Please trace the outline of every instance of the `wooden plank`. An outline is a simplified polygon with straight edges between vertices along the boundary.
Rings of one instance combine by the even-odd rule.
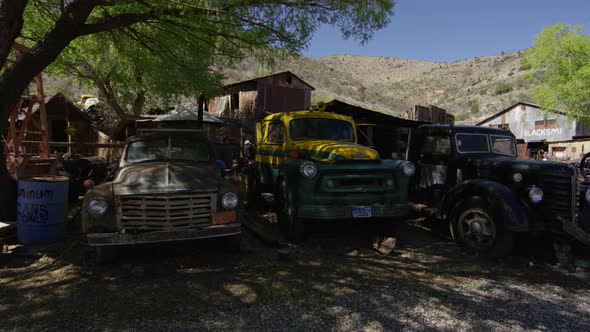
[[[16,229],[16,223],[14,222],[0,222],[0,234],[5,234],[12,231]]]

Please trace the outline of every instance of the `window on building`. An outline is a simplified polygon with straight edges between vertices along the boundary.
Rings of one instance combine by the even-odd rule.
[[[498,124],[490,125],[491,128],[502,129],[506,130],[510,130],[510,127],[508,123],[504,123],[506,124]]]
[[[544,129],[545,127],[545,120],[543,119],[544,120],[539,120],[535,121],[535,129]]]
[[[567,147],[552,147],[552,154],[554,158],[559,159],[567,159],[566,148]]]
[[[557,128],[557,120],[555,119],[547,119],[546,122],[545,127],[548,128]]]

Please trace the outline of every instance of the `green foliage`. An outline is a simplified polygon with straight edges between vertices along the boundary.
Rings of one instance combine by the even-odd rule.
[[[222,77],[215,68],[222,68],[246,57],[253,56],[265,64],[272,64],[274,60],[298,53],[307,46],[313,34],[321,24],[327,24],[339,28],[344,38],[353,38],[363,43],[367,42],[375,31],[387,25],[395,2],[389,0],[363,1],[350,0],[336,1],[324,1],[282,0],[262,2],[258,0],[187,0],[179,1],[159,0],[141,1],[111,0],[97,1],[91,15],[80,32],[48,70],[53,75],[76,76],[81,84],[97,86],[103,96],[108,96],[110,106],[124,110],[141,99],[161,106],[183,97],[195,97],[202,94],[212,96],[219,92]],[[62,0],[32,1],[26,9],[21,41],[31,46],[44,38],[54,27],[64,12]],[[73,5],[87,0],[65,1],[65,5]]]
[[[494,90],[494,95],[500,95],[505,94],[512,91],[513,89],[511,85],[506,83],[497,83]]]
[[[523,58],[521,61],[520,68],[519,66],[519,71],[526,71],[532,69],[532,64],[526,59],[528,58]]]
[[[537,37],[534,47],[527,51],[527,60],[536,72],[532,79],[537,80],[539,85],[534,91],[533,100],[545,110],[549,112],[564,111],[569,117],[587,121],[590,108],[590,36],[585,34],[582,26],[571,27],[564,24],[559,24],[545,28]]]
[[[456,121],[463,121],[468,119],[469,115],[466,113],[462,113],[456,116]]]
[[[470,111],[472,115],[476,115],[480,113],[480,108],[479,104],[477,100],[473,101],[471,103]]]

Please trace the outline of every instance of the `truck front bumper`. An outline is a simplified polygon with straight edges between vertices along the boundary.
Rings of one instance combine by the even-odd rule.
[[[311,219],[366,219],[392,217],[407,217],[409,209],[406,203],[389,206],[378,205],[366,206],[352,206],[342,205],[338,206],[332,205],[300,205],[297,210],[297,214],[298,218]],[[353,214],[353,209],[359,207],[371,207],[371,217],[354,218]]]
[[[95,233],[87,234],[88,245],[95,246],[129,245],[136,244],[165,242],[191,240],[237,235],[241,233],[241,224],[237,223],[231,224],[210,226],[206,228],[198,230],[180,230],[162,231],[133,234],[114,232],[116,233]]]

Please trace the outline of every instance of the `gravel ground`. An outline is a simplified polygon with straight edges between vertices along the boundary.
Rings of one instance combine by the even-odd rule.
[[[121,258],[112,266],[95,266],[92,253],[75,239],[56,247],[39,249],[40,257],[33,252],[0,255],[0,304],[1,330],[69,330],[103,331],[118,330],[136,331],[241,330],[361,330],[372,331],[395,330],[590,330],[590,275],[586,272],[568,273],[552,267],[547,246],[525,250],[508,260],[491,262],[462,252],[448,239],[414,226],[406,225],[397,230],[398,246],[391,256],[381,256],[368,248],[368,235],[354,225],[337,233],[318,233],[301,246],[292,248],[289,256],[277,255],[276,249],[265,247],[250,234],[244,234],[249,253],[233,254],[225,251],[223,240],[129,249],[123,252]]]

